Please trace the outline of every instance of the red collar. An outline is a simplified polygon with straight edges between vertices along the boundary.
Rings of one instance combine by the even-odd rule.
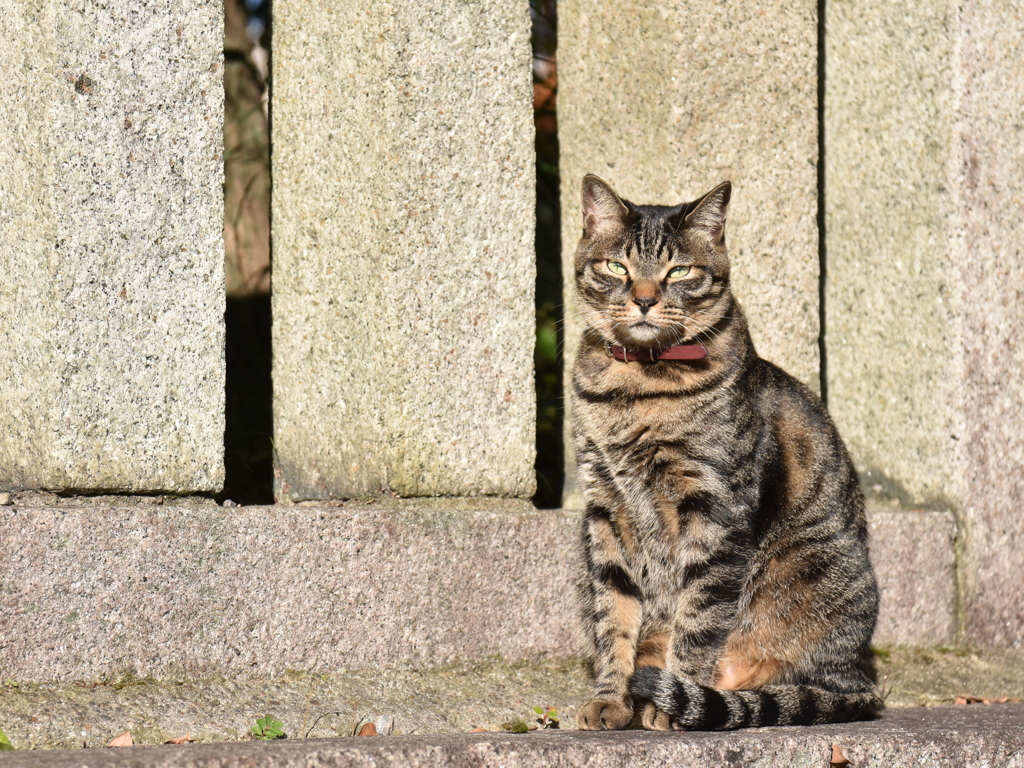
[[[690,344],[688,345],[675,345],[661,350],[649,349],[629,349],[614,345],[608,345],[607,349],[610,355],[620,361],[631,361],[654,362],[658,360],[698,360],[707,357],[707,348],[701,344]]]

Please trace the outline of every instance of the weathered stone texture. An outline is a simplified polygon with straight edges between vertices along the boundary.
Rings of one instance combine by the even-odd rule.
[[[825,307],[829,407],[860,469],[884,485],[903,485],[885,489],[909,502],[931,501],[948,504],[961,496],[957,473],[946,471],[958,463],[962,435],[961,414],[963,337],[960,322],[959,256],[953,248],[955,204],[951,192],[954,99],[951,78],[952,43],[948,33],[953,5],[943,2],[896,4],[878,0],[832,4],[827,8],[825,127],[827,274]]]
[[[878,580],[881,600],[879,617],[872,643],[876,646],[894,645],[928,647],[955,643],[957,630],[955,552],[955,521],[951,513],[895,510],[869,506],[868,514],[871,558]]]
[[[934,503],[955,510],[963,524],[963,639],[974,644],[1019,648],[1024,641],[1024,594],[1017,564],[1024,560],[1024,379],[1024,353],[1018,341],[1024,332],[1024,261],[1021,257],[1024,197],[1024,77],[1019,12],[986,2],[933,2],[904,6],[866,0],[828,5],[826,70],[827,276],[828,382],[830,406],[858,464],[884,491],[911,503]]]
[[[0,71],[4,71],[5,97],[0,102],[0,478],[0,487],[19,488],[210,491],[222,484],[223,418],[223,317],[221,5],[203,0],[58,3],[53,0],[16,0],[0,13]]]
[[[415,505],[315,509],[301,506],[220,508],[211,503],[125,508],[94,506],[35,508],[0,506],[0,668],[5,676],[25,682],[89,679],[131,671],[139,677],[200,677],[282,673],[288,669],[324,671],[414,663],[438,666],[457,660],[481,661],[497,653],[511,660],[566,657],[579,652],[571,591],[575,514],[533,510],[521,502],[487,500],[489,508],[432,499]]]
[[[955,83],[960,98],[958,159],[964,232],[963,249],[956,271],[963,283],[964,333],[965,496],[963,500],[968,563],[965,637],[969,642],[1024,648],[1024,579],[1020,566],[1024,561],[1024,343],[1024,185],[1024,6],[976,1],[964,4],[958,46],[960,72]]]
[[[487,0],[442,4],[329,1],[325,3],[292,2],[275,9],[273,116],[274,357],[275,425],[279,497],[297,499],[397,492],[403,495],[532,495],[535,417],[532,363],[534,333],[534,167],[528,5]]]
[[[114,506],[102,499],[61,501],[59,506],[0,506],[0,620],[0,668],[6,678],[42,682],[116,676],[126,671],[161,678],[280,674],[290,668],[310,671],[477,662],[497,654],[508,660],[566,659],[582,652],[573,591],[579,512],[533,509],[523,502],[506,500],[393,500],[360,507],[222,507],[195,500],[168,501],[165,505]],[[953,617],[952,522],[948,514],[871,509],[871,548],[883,600],[875,645],[937,644],[951,639]]]
[[[635,202],[672,204],[694,199],[727,178],[735,184],[728,228],[734,288],[748,315],[758,352],[816,389],[819,384],[818,339],[817,136],[816,105],[817,18],[815,2],[792,0],[776,5],[643,2],[596,3],[568,0],[559,4],[559,121],[563,264],[566,289],[566,371],[570,369],[581,329],[574,317],[572,257],[581,232],[580,182],[587,171],[603,177],[623,196]],[[578,504],[570,455],[566,504]]]
[[[0,68],[8,82],[8,96],[0,101],[0,362],[0,487],[23,485],[59,486],[61,472],[50,456],[54,423],[52,408],[58,399],[60,381],[52,373],[50,332],[55,324],[53,315],[59,299],[54,277],[59,260],[55,246],[57,231],[52,196],[55,167],[51,157],[51,110],[55,85],[53,75],[55,56],[51,2],[39,0],[34,3],[22,2],[0,12],[0,39],[17,42],[0,46]]]

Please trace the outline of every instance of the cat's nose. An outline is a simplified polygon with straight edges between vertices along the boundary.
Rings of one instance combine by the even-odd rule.
[[[657,304],[658,300],[657,296],[637,296],[633,298],[633,302],[639,306],[643,314],[646,314],[650,308]]]

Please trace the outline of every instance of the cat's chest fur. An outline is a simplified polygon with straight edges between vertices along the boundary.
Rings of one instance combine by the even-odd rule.
[[[580,361],[574,380],[577,445],[590,457],[582,477],[590,501],[607,502],[626,561],[639,584],[684,586],[686,566],[703,560],[727,531],[740,538],[749,538],[762,492],[764,456],[773,447],[770,430],[739,382],[716,380],[713,372],[694,372],[677,366],[609,361],[597,351]]]

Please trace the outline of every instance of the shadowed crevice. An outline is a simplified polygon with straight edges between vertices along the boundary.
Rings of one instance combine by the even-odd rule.
[[[828,396],[826,322],[827,243],[826,238],[826,178],[825,159],[826,147],[825,92],[826,70],[826,0],[818,0],[817,57],[817,110],[818,120],[817,211],[819,278],[819,333],[818,337],[820,388],[821,399],[827,406]]]
[[[537,335],[535,351],[535,381],[537,402],[536,463],[537,491],[533,502],[540,508],[556,508],[561,506],[562,487],[564,483],[563,428],[564,411],[562,378],[563,312],[561,257],[559,181],[559,147],[557,131],[556,0],[531,0],[534,90],[534,112],[536,135],[536,176],[537,185],[535,250],[537,261],[536,304]]]
[[[228,499],[240,504],[273,504],[272,418],[271,339],[271,318],[270,295],[262,294],[240,298],[228,298],[225,316],[226,328],[226,414],[225,437],[225,484],[223,492],[215,497],[220,501]]]

